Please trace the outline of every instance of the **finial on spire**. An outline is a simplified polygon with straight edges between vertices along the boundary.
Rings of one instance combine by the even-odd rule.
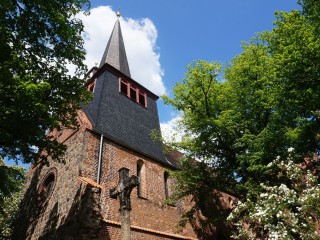
[[[120,10],[119,8],[116,14],[118,18],[121,16]]]

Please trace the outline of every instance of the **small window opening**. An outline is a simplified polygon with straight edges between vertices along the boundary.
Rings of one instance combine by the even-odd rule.
[[[141,173],[142,165],[138,163],[137,166],[137,176],[139,177],[140,183],[137,188],[137,194],[140,198],[141,196]]]
[[[165,197],[166,201],[169,197],[169,189],[168,184],[169,174],[168,172],[164,172],[164,183]]]
[[[135,101],[137,101],[137,94],[136,89],[135,89],[131,87],[130,90],[130,98]]]
[[[121,81],[120,86],[120,92],[126,95],[128,95],[128,88],[127,84],[123,81]]]
[[[128,81],[120,78],[119,83],[119,92],[120,92],[128,97],[135,102],[147,108],[147,102],[146,93],[140,90],[139,88],[132,84]]]
[[[144,103],[146,103],[145,99],[145,95],[141,93],[139,93],[139,103],[144,106],[146,106],[146,104]]]
[[[90,92],[94,92],[96,81],[95,79],[94,81],[90,83],[87,87],[87,88]]]
[[[89,90],[90,92],[94,92],[94,84],[92,84],[91,86],[90,84]]]
[[[138,160],[137,165],[137,176],[139,177],[140,183],[137,188],[137,193],[138,197],[143,198],[147,197],[146,196],[146,178],[145,165],[143,161],[142,160]]]

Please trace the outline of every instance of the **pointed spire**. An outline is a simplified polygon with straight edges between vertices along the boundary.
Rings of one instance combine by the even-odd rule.
[[[118,18],[115,24],[107,45],[100,63],[100,67],[101,67],[106,63],[107,63],[119,70],[126,75],[130,77],[131,77],[128,63],[123,39],[120,25],[119,16],[120,18],[120,13],[118,10],[117,15]]]

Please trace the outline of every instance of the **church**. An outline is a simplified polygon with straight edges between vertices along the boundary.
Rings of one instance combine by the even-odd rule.
[[[196,235],[190,224],[183,228],[179,227],[179,221],[182,214],[192,203],[186,199],[178,201],[175,205],[166,204],[165,200],[169,197],[173,187],[173,183],[169,175],[170,171],[178,170],[177,159],[182,155],[177,152],[164,153],[163,147],[161,142],[153,140],[149,133],[153,131],[160,131],[157,103],[158,96],[131,78],[129,65],[126,54],[124,40],[131,40],[122,38],[119,15],[102,56],[99,67],[93,67],[88,74],[87,89],[93,93],[93,100],[79,110],[77,120],[79,125],[77,129],[66,129],[62,126],[50,133],[67,146],[64,164],[49,160],[49,165],[39,163],[30,167],[25,194],[15,226],[13,239],[20,240],[30,239],[34,240],[41,239],[95,239],[112,240],[123,239],[121,228],[122,223],[119,209],[123,207],[119,199],[111,194],[121,181],[119,172],[124,169],[129,176],[137,176],[139,184],[129,191],[131,202],[127,208],[130,212],[130,223],[131,239],[135,240],[186,239],[197,239]]]

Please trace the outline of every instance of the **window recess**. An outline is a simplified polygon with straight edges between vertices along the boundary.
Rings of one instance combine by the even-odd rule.
[[[130,86],[130,97],[132,100],[137,102],[137,89],[132,86]]]
[[[87,89],[91,92],[93,93],[95,88],[96,80],[96,78],[94,81],[89,84],[88,83]]]
[[[147,100],[146,93],[134,85],[127,81],[123,79],[120,79],[119,84],[119,92],[123,94],[129,98],[133,101],[145,107],[146,109],[147,105]]]
[[[126,81],[122,80],[120,82],[120,92],[126,95],[127,97],[128,95],[128,83]]]

